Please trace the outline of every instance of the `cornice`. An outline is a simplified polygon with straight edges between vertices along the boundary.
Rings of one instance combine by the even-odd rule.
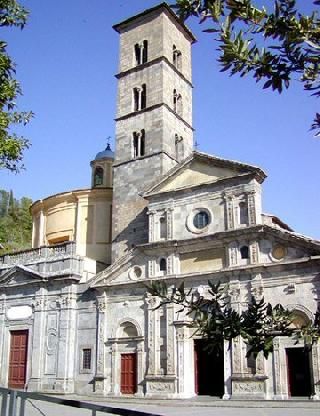
[[[177,69],[169,60],[166,56],[162,55],[158,57],[145,63],[138,65],[129,69],[125,71],[123,71],[115,75],[116,79],[120,79],[132,73],[140,72],[140,71],[157,64],[161,62],[164,62],[178,75],[192,88],[193,88],[193,86],[192,82],[185,77],[182,72]]]
[[[120,117],[116,118],[115,119],[116,122],[128,119],[144,113],[152,111],[161,107],[164,107],[174,115],[178,118],[177,119],[184,123],[186,127],[187,127],[193,131],[194,131],[194,128],[186,121],[171,108],[168,104],[164,103],[160,103],[149,106],[139,111],[134,111]]]

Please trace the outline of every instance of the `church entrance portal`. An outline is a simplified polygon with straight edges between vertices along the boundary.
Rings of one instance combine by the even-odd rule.
[[[221,351],[218,356],[215,352],[210,354],[206,351],[204,340],[195,340],[194,345],[195,378],[195,392],[199,395],[209,395],[222,397],[224,393],[224,367],[223,352]]]
[[[9,372],[8,383],[8,388],[22,389],[25,387],[26,379],[27,357],[28,334],[28,330],[20,330],[16,331],[11,331],[10,348]]]
[[[287,362],[288,376],[288,386],[289,396],[311,396],[311,379],[310,366],[309,353],[302,348],[287,348],[286,351]]]
[[[136,353],[132,353],[128,354],[121,354],[121,394],[132,394],[136,393],[137,389],[137,364]]]

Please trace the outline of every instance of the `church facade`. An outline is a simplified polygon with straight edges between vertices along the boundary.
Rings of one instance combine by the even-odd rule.
[[[277,337],[274,342],[274,351],[267,360],[259,355],[256,360],[246,356],[247,347],[241,339],[234,340],[231,347],[226,344],[220,357],[207,354],[200,337],[195,335],[188,318],[177,306],[170,304],[159,307],[159,300],[147,293],[145,285],[162,279],[169,287],[184,282],[186,288],[201,296],[208,296],[208,280],[228,285],[230,304],[238,311],[245,309],[252,296],[275,304],[280,303],[294,312],[294,324],[298,327],[313,319],[320,296],[320,242],[296,233],[278,218],[262,213],[262,188],[266,175],[260,168],[193,150],[191,45],[196,41],[193,35],[166,4],[162,3],[114,26],[120,37],[120,58],[116,123],[116,148],[114,154],[109,146],[92,160],[92,188],[61,193],[35,202],[31,208],[33,219],[33,250],[0,256],[0,386],[54,393],[94,394],[104,396],[131,395],[154,398],[186,398],[198,395],[212,395],[224,398],[286,399],[297,395],[320,399],[320,345],[314,345],[310,353],[305,353],[303,346],[286,337]]]

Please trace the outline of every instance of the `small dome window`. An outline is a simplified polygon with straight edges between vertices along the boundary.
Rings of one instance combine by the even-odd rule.
[[[94,186],[98,186],[103,184],[103,179],[104,171],[102,167],[96,167],[94,174]]]

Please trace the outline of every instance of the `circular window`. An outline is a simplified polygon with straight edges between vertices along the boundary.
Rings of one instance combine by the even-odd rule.
[[[136,266],[135,266],[133,271],[135,276],[135,277],[140,278],[142,275],[142,271],[140,267]]]
[[[209,225],[209,216],[207,212],[205,211],[201,211],[197,213],[196,214],[193,219],[193,224],[197,229],[201,230]]]
[[[197,208],[199,209],[194,209],[188,216],[187,218],[186,225],[189,230],[190,231],[194,233],[200,233],[205,232],[208,228],[208,227],[212,220],[212,216],[210,212],[207,208]]]
[[[132,267],[129,271],[129,278],[132,280],[136,280],[142,277],[142,269],[141,267],[136,265],[137,266]]]
[[[277,260],[281,260],[286,256],[287,252],[286,248],[285,247],[280,245],[276,245],[272,250],[272,257]]]

